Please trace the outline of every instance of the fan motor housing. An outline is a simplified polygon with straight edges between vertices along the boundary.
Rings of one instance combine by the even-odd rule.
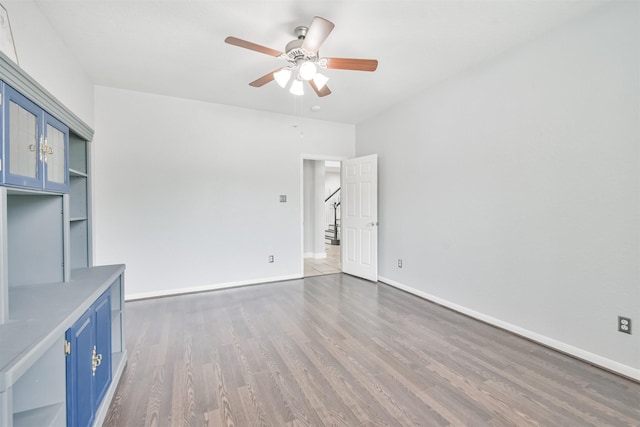
[[[300,60],[311,61],[316,61],[318,57],[318,53],[310,52],[306,50],[301,48],[301,47],[305,39],[298,39],[290,42],[286,45],[286,51],[285,55],[287,60],[292,62],[296,62]]]
[[[294,33],[298,39],[289,42],[286,46],[284,56],[289,61],[295,63],[310,61],[315,62],[319,56],[318,52],[310,52],[300,47],[303,45],[309,27],[303,26],[299,26],[294,29]]]

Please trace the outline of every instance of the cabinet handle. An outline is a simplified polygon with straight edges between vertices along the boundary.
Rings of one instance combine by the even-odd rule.
[[[34,152],[36,151],[36,145],[34,144],[30,144],[28,147],[29,151]]]
[[[53,153],[53,147],[49,146],[47,138],[45,136],[44,141],[44,143],[41,142],[41,146],[40,150],[41,154],[41,160],[43,160],[43,154],[44,156],[44,161],[46,164],[48,160],[47,155],[52,155]],[[41,140],[42,142],[42,138],[41,136]]]
[[[97,367],[101,365],[102,359],[102,354],[97,354],[97,350],[95,345],[93,346],[92,363],[92,375],[95,376],[96,370]]]

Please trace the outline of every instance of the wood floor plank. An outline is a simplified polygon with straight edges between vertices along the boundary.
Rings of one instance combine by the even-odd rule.
[[[239,423],[245,420],[240,408],[240,404],[233,405],[229,393],[232,389],[225,382],[223,370],[218,352],[214,351],[211,356],[214,370],[214,380],[217,387],[217,393],[216,393],[219,418],[218,421],[220,425],[227,426],[244,425]],[[234,419],[238,417],[238,423]],[[181,425],[177,423],[176,425]]]
[[[356,426],[640,426],[640,384],[611,373],[385,285],[364,281],[347,275],[335,274],[276,283],[126,303],[128,362],[103,424],[108,427],[135,426]]]

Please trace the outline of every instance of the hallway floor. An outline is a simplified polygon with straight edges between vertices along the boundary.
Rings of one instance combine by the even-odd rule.
[[[327,254],[327,257],[323,259],[305,258],[304,261],[304,276],[306,277],[337,273],[341,273],[341,246],[337,245],[329,245],[325,245],[325,250]]]

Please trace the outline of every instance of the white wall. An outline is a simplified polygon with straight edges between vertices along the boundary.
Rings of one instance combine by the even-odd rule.
[[[640,378],[640,110],[640,18],[638,2],[615,2],[536,41],[446,81],[438,87],[357,126],[356,155],[379,154],[380,213],[379,266],[381,279],[635,378]],[[631,316],[636,327],[633,336],[617,332],[617,315]],[[397,267],[399,257],[405,262],[402,270]]]
[[[327,170],[325,178],[325,199],[331,195],[336,189],[340,187],[340,172],[333,171]]]
[[[303,204],[304,242],[304,256],[308,258],[313,257],[315,245],[315,170],[316,160],[303,159]]]
[[[314,208],[315,212],[314,219],[314,243],[313,250],[314,258],[326,258],[324,232],[326,228],[325,219],[325,213],[324,194],[326,170],[324,161],[315,161],[315,192],[315,203]]]
[[[126,263],[127,298],[132,298],[204,289],[302,276],[302,210],[301,191],[302,155],[353,157],[356,127],[181,99],[102,87],[96,87],[96,135],[94,147],[94,236],[96,264]],[[279,195],[287,195],[288,203],[279,203]],[[275,264],[267,263],[269,255],[275,255]]]
[[[73,112],[90,126],[94,126],[94,111],[93,84],[88,76],[79,65],[76,58],[60,39],[33,1],[28,0],[12,1],[3,0],[2,4],[7,10],[18,57],[19,64],[25,71]]]
[[[303,159],[304,189],[303,193],[304,203],[304,256],[307,258],[326,258],[324,232],[325,228],[325,214],[324,193],[325,171],[324,161],[307,159]]]

